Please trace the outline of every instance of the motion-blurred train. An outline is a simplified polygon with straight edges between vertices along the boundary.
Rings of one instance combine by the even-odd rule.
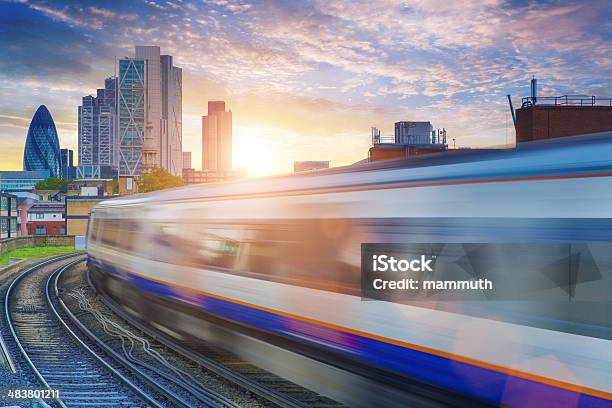
[[[300,174],[187,187],[108,200],[94,207],[88,229],[88,262],[94,283],[136,317],[177,338],[206,338],[285,376],[350,405],[410,405],[410,395],[424,396],[444,405],[475,405],[604,407],[612,404],[612,132],[592,135],[529,143],[510,150],[463,151]],[[549,282],[533,289],[536,299],[440,301],[435,295],[415,302],[370,301],[361,297],[361,243],[410,243],[524,245],[587,244],[590,254],[564,258],[540,278]],[[518,254],[499,258],[507,281],[524,278],[533,271],[521,267]],[[589,261],[583,269],[571,267]]]

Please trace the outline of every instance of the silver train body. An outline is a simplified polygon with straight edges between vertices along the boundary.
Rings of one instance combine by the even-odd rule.
[[[368,384],[401,391],[405,384],[426,384],[433,397],[446,393],[486,404],[516,406],[612,406],[612,132],[594,135],[533,143],[511,151],[463,152],[314,173],[190,187],[109,200],[97,205],[92,214],[88,236],[89,265],[100,285],[131,312],[176,337],[212,338],[272,370],[352,405],[369,405],[384,397]],[[449,245],[476,244],[497,245],[502,254],[496,273],[508,285],[525,280],[536,285],[528,300],[470,298],[446,302],[432,296],[412,302],[363,301],[360,290],[361,243],[433,243]],[[566,274],[565,262],[586,262],[586,257],[561,259],[559,276],[540,275],[517,264],[520,252],[541,245],[581,245],[587,249],[590,265]],[[287,350],[289,362],[270,359],[273,350]],[[328,365],[330,372],[319,372],[314,362]]]

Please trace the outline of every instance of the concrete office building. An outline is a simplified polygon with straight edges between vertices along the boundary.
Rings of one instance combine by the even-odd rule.
[[[183,167],[182,160],[182,69],[173,66],[173,57],[168,55],[160,55],[161,69],[161,139],[161,147],[160,151],[161,167],[167,169],[171,174],[180,176]]]
[[[211,171],[228,172],[232,170],[232,111],[225,111],[225,102],[221,101],[208,101],[208,115],[202,117],[202,170],[207,171]]]
[[[136,46],[135,51],[135,59],[143,62],[144,70],[144,81],[145,105],[145,119],[144,136],[142,148],[142,171],[147,171],[156,166],[160,166],[161,162],[160,154],[161,144],[161,77],[160,48],[155,46]]]
[[[142,146],[141,171],[149,171],[156,167],[164,168],[174,175],[180,175],[182,170],[182,69],[173,66],[172,56],[166,55],[160,55],[160,48],[156,46],[136,46],[134,61],[141,61],[144,65],[144,74],[143,79],[145,97],[144,118],[145,116],[144,136]]]
[[[183,169],[187,169],[192,168],[191,152],[182,152],[182,165]]]
[[[106,78],[105,87],[97,90],[96,97],[89,95],[82,98],[82,105],[78,107],[78,136],[79,164],[76,174],[77,178],[93,178],[110,177],[117,174],[118,156],[116,118],[116,100],[117,78]]]

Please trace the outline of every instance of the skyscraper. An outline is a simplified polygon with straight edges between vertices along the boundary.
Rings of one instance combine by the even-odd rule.
[[[51,177],[61,178],[60,148],[57,131],[54,122],[50,113],[45,105],[40,105],[34,115],[29,127],[26,140],[24,152],[23,169],[27,171],[33,171],[48,170]]]
[[[225,101],[208,101],[208,115],[202,117],[202,169],[224,172],[228,172],[232,170],[232,111],[225,111]]]
[[[73,156],[73,150],[69,149],[60,149],[61,164],[61,168],[62,178],[66,180],[70,180],[76,178],[76,168],[74,167]]]
[[[191,152],[182,152],[182,167],[185,168],[192,168]]]
[[[180,175],[182,170],[182,69],[173,66],[172,56],[166,55],[160,55],[160,48],[156,46],[136,46],[135,53],[135,60],[145,61],[146,125],[144,132],[144,141],[142,147],[142,171],[148,171],[155,167],[160,167],[164,168],[174,175]]]
[[[173,57],[168,55],[161,55],[161,68],[162,106],[161,147],[160,151],[161,155],[161,167],[166,168],[171,174],[180,175],[183,167],[182,160],[182,69],[173,66]]]
[[[160,48],[156,46],[135,46],[135,59],[145,62],[144,68],[145,72],[144,79],[146,97],[145,98],[146,105],[145,110],[146,125],[144,128],[144,138],[142,148],[142,171],[147,171],[156,166],[161,166],[160,150],[161,146],[161,79]]]
[[[182,69],[173,66],[173,57],[168,55],[160,55],[160,48],[156,46],[135,46],[135,58],[127,57],[116,60],[117,77],[107,78],[104,89],[98,89],[96,97],[86,95],[79,110],[79,178],[107,178],[117,176],[129,178],[126,183],[131,184],[131,178],[155,167],[161,167],[176,175],[180,175],[182,170]]]
[[[78,109],[78,131],[79,165],[77,171],[77,178],[109,178],[116,174],[118,162],[118,151],[116,132],[116,96],[117,78],[106,78],[104,88],[97,90],[96,98],[90,95],[83,97],[82,104]]]
[[[145,60],[125,58],[118,61],[118,73],[117,92],[118,96],[117,111],[117,140],[119,152],[119,176],[135,176],[140,175],[145,139],[145,131],[147,108],[145,103],[146,95]]]

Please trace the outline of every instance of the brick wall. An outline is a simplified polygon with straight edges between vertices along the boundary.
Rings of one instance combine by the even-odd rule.
[[[604,106],[590,106],[586,107],[574,106],[537,106],[522,108],[516,111],[517,120],[516,127],[516,139],[517,143],[546,139],[587,134],[606,131],[612,131],[612,107]]]
[[[65,228],[65,221],[31,221],[27,223],[27,232],[29,236],[37,235],[36,232],[37,227],[44,227],[46,231],[44,235],[64,235],[66,231],[62,234],[62,229]]]
[[[19,248],[39,246],[74,246],[74,236],[31,236],[29,237],[22,237],[0,240],[0,255],[1,255],[11,250]]]

